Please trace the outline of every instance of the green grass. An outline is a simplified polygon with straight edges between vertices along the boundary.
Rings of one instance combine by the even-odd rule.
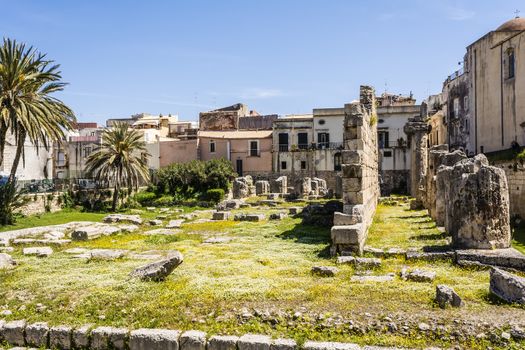
[[[47,213],[26,217],[17,217],[16,223],[14,225],[0,226],[0,232],[40,226],[62,224],[74,221],[101,221],[103,217],[107,215],[107,213],[89,213],[71,209],[65,209],[59,212]]]
[[[512,246],[524,254],[525,254],[525,226],[521,225],[522,226],[514,227],[513,230],[513,235]]]
[[[242,334],[248,332],[263,333],[278,337],[291,337],[301,342],[307,339],[357,342],[363,344],[422,347],[430,344],[449,346],[447,341],[417,336],[404,336],[370,332],[363,334],[350,331],[346,325],[323,327],[308,318],[296,320],[282,316],[300,310],[311,313],[343,317],[366,323],[366,312],[378,320],[387,315],[403,315],[423,320],[432,317],[449,322],[454,319],[492,319],[495,314],[510,318],[522,317],[523,309],[506,305],[498,305],[488,297],[488,272],[456,267],[449,262],[439,262],[431,264],[408,262],[401,258],[383,260],[383,266],[373,272],[379,274],[398,273],[403,266],[427,268],[438,272],[434,283],[410,283],[397,278],[391,283],[354,283],[349,280],[355,272],[352,266],[339,266],[341,272],[334,278],[324,278],[312,275],[309,270],[315,265],[335,265],[335,259],[329,257],[330,229],[302,225],[299,218],[289,217],[281,221],[239,222],[232,221],[183,224],[182,233],[175,236],[147,236],[140,233],[118,234],[86,242],[75,242],[57,249],[51,257],[41,259],[22,255],[19,246],[12,255],[20,263],[14,270],[0,272],[0,304],[14,312],[9,318],[48,322],[52,325],[63,324],[79,325],[87,323],[135,328],[144,327],[161,327],[186,330],[197,329],[213,334]],[[369,233],[369,245],[376,247],[422,247],[426,245],[440,245],[446,242],[423,211],[409,211],[406,206],[380,206]],[[125,258],[114,261],[89,261],[75,259],[62,251],[73,247],[126,249],[135,252],[178,250],[184,255],[184,263],[175,270],[164,283],[144,282],[129,279],[128,272],[147,262]],[[100,221],[104,214],[63,212],[22,219],[17,223],[17,228],[80,220]],[[443,283],[452,286],[466,301],[466,308],[441,310],[432,303],[436,285]],[[244,323],[238,318],[243,308],[271,311],[276,318],[270,322],[258,316]],[[205,238],[223,236],[233,238],[228,244],[202,244]],[[242,209],[233,212],[261,212],[267,215],[280,209],[264,207]],[[482,341],[468,345],[469,348],[486,348]],[[143,211],[143,217],[154,217],[160,213]],[[39,302],[48,308],[43,312],[36,311]],[[199,218],[210,216],[201,212]],[[146,224],[140,230],[150,229]]]

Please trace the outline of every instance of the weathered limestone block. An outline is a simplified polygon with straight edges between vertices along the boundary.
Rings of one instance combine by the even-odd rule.
[[[498,268],[492,268],[490,274],[490,292],[502,299],[510,303],[525,304],[525,278],[506,272]]]
[[[209,339],[207,346],[207,350],[237,350],[237,344],[239,337],[235,336],[214,336]]]
[[[53,249],[50,247],[26,247],[28,248],[23,248],[23,254],[26,255],[33,255],[39,257],[46,257],[50,256],[53,252]]]
[[[492,266],[496,266],[516,269],[518,270],[525,271],[525,255],[513,248],[509,248],[505,249],[500,249],[490,250],[482,249],[456,250],[456,262],[461,265],[467,265],[470,263]]]
[[[255,182],[256,195],[265,195],[269,193],[270,191],[270,185],[269,181],[264,180],[260,180]]]
[[[361,349],[359,345],[350,343],[327,342],[321,342],[307,341],[303,346],[303,350],[359,350]]]
[[[233,181],[233,185],[232,190],[234,199],[238,199],[247,198],[249,195],[249,188],[246,182],[241,180],[239,180],[243,178],[238,178]]]
[[[341,256],[337,258],[337,263],[340,264],[351,264],[357,267],[375,268],[381,266],[381,260],[378,258],[367,258],[361,257],[345,256]]]
[[[130,350],[179,350],[179,343],[180,331],[175,330],[157,329],[139,329],[131,331],[129,345]]]
[[[251,222],[261,221],[265,219],[265,215],[263,214],[244,214],[240,213],[242,214],[237,214],[234,216],[234,220],[237,221],[253,221]]]
[[[311,180],[317,182],[318,190],[317,189],[317,194],[321,196],[325,196],[328,192],[328,190],[326,180],[319,178],[314,178]]]
[[[366,233],[364,227],[362,223],[357,223],[359,224],[340,226],[332,226],[331,231],[332,247],[336,249],[334,254],[341,251],[346,250],[352,251],[358,254],[362,254],[366,238]]]
[[[297,349],[297,343],[292,339],[287,339],[279,338],[274,340],[270,347],[270,350],[293,350]]]
[[[124,222],[137,225],[141,225],[143,221],[140,217],[139,215],[114,214],[107,215],[103,220],[104,223],[117,223]]]
[[[317,180],[311,179],[310,186],[311,184],[311,190],[310,195],[317,196],[319,195],[319,184]]]
[[[484,155],[480,154],[475,157],[457,162],[453,167],[446,167],[438,171],[439,175],[448,178],[445,226],[446,231],[452,235],[452,243],[456,248],[480,249],[509,248],[511,239],[509,205],[509,194],[506,176],[503,170],[489,165],[487,159]]]
[[[81,227],[74,230],[71,235],[71,239],[75,241],[82,241],[94,239],[103,236],[109,235],[120,232],[121,230],[120,228],[112,226],[101,224],[93,224],[95,225]]]
[[[357,215],[346,214],[339,212],[335,212],[334,215],[334,225],[337,226],[352,225],[356,224],[360,221],[360,217],[356,216]]]
[[[247,334],[239,338],[237,345],[239,350],[269,350],[272,343],[271,337],[265,335]]]
[[[3,326],[1,330],[1,338],[5,341],[11,345],[16,346],[24,346],[25,344],[24,334],[26,326],[26,320],[19,320],[15,321],[6,322]]]
[[[448,173],[442,170],[452,166],[463,159],[467,159],[467,156],[462,152],[456,149],[456,151],[439,155],[438,162],[438,167],[435,171],[435,195],[430,199],[434,201],[430,204],[429,213],[436,222],[437,226],[445,226],[445,211],[446,203],[448,203],[448,195],[449,191],[447,189],[449,185]]]
[[[88,324],[74,329],[72,333],[72,341],[74,348],[84,349],[89,348],[89,347],[91,343],[91,331],[92,325]]]
[[[270,189],[271,193],[276,193],[283,194],[287,193],[288,184],[287,177],[285,176],[281,176],[276,179],[271,181],[270,184]]]
[[[289,214],[290,215],[295,215],[299,214],[299,212],[303,209],[299,207],[290,207],[288,208]]]
[[[25,331],[25,336],[26,344],[30,346],[39,347],[48,347],[49,328],[47,323],[43,322],[37,322],[39,323],[30,324],[26,326]]]
[[[183,257],[181,253],[177,251],[171,251],[166,258],[159,261],[148,264],[137,268],[130,273],[130,277],[138,278],[144,281],[162,281],[177,267],[183,262]]]
[[[168,224],[166,226],[167,229],[180,228],[184,222],[184,220],[182,219],[178,219],[176,220],[170,220]]]
[[[276,213],[274,213],[270,214],[269,219],[272,220],[281,220],[287,217],[286,213],[280,212]]]
[[[16,266],[16,263],[9,254],[4,253],[0,253],[0,269],[10,269]]]
[[[49,344],[50,348],[54,348],[66,350],[72,349],[72,328],[68,326],[58,326],[49,328]]]
[[[315,274],[322,276],[332,277],[336,275],[339,271],[340,270],[336,267],[330,266],[313,266],[311,270],[312,273]]]
[[[433,271],[423,270],[419,269],[415,269],[411,271],[407,271],[406,269],[403,269],[400,274],[400,277],[404,280],[410,280],[416,282],[431,282],[435,279],[436,275],[437,274]]]
[[[219,221],[224,220],[228,220],[230,216],[230,214],[229,212],[221,211],[217,211],[219,212],[214,212],[212,215],[212,220],[217,220]]]
[[[126,328],[103,327],[94,328],[91,333],[91,348],[95,350],[99,350],[114,349],[122,350],[126,349],[128,341],[129,336],[129,332]]]
[[[152,226],[158,226],[162,225],[162,220],[156,219],[151,219],[153,220],[149,220],[149,224]]]
[[[180,338],[180,350],[206,350],[206,333],[201,331],[190,330],[192,331],[187,331],[182,334]]]
[[[459,295],[455,292],[453,288],[445,285],[437,285],[436,290],[436,301],[440,308],[444,309],[447,305],[451,305],[453,307],[459,307],[463,306],[463,302]]]
[[[417,199],[421,204],[426,200],[426,183],[425,179],[427,168],[428,157],[427,152],[428,142],[427,144],[428,132],[430,131],[430,127],[424,119],[423,116],[418,116],[414,118],[410,118],[404,127],[404,131],[411,140],[411,177],[410,181],[411,185],[411,195]]]

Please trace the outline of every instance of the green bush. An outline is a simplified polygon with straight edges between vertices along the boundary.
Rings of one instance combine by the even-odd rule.
[[[215,203],[218,203],[222,201],[225,195],[225,193],[223,189],[219,188],[215,189],[210,189],[206,191],[204,198],[207,202],[208,201]]]
[[[6,225],[15,223],[15,218],[14,211],[19,208],[26,204],[29,198],[24,196],[25,192],[22,190],[18,190],[15,181],[11,182],[7,182],[0,186],[0,225]]]
[[[139,192],[134,195],[134,200],[143,206],[148,206],[153,205],[154,202],[157,197],[155,193],[151,192]]]
[[[195,160],[187,163],[177,163],[161,169],[153,176],[158,179],[157,187],[159,193],[168,193],[176,198],[177,200],[195,198],[199,195],[211,189],[222,189],[225,193],[229,188],[231,181],[235,178],[236,174],[230,162],[224,159],[217,159],[204,162]]]
[[[156,206],[170,206],[174,204],[174,197],[169,195],[165,195],[161,197],[154,200],[153,203]]]

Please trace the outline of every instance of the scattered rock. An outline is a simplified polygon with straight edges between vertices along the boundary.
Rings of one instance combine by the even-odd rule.
[[[410,280],[416,282],[431,282],[435,279],[436,275],[436,273],[432,271],[423,270],[419,269],[415,269],[409,272],[404,268],[401,272],[400,274],[402,279],[406,280]]]
[[[524,340],[525,338],[525,330],[522,328],[518,326],[514,326],[511,330],[510,333],[513,338],[517,340]]]
[[[455,255],[456,254],[452,251],[436,252],[423,252],[411,251],[407,251],[406,254],[406,259],[409,260],[419,260],[430,261],[445,260],[454,259]]]
[[[269,217],[270,220],[281,220],[285,218],[286,218],[287,215],[285,213],[281,212],[277,213],[272,213]]]
[[[216,211],[218,212],[214,212],[212,218],[214,220],[228,220],[230,216],[230,213],[225,211]]]
[[[10,269],[17,265],[16,264],[16,263],[9,254],[4,253],[0,253],[0,269]]]
[[[38,257],[46,257],[50,256],[53,252],[53,249],[50,247],[26,247],[28,248],[23,248],[23,254],[26,255],[34,255]]]
[[[203,243],[208,244],[214,244],[227,243],[231,241],[233,239],[229,237],[211,237],[213,238],[209,238],[203,241]]]
[[[133,232],[138,230],[139,228],[139,226],[132,224],[123,224],[118,226],[119,229],[124,232]]]
[[[114,214],[107,215],[103,220],[104,223],[114,223],[127,222],[132,224],[141,225],[143,221],[140,217],[139,215]]]
[[[373,275],[366,275],[362,276],[356,275],[351,277],[351,281],[360,282],[386,282],[393,281],[394,277],[391,273],[386,275],[381,275],[377,276]]]
[[[152,226],[158,226],[162,225],[162,220],[156,219],[152,219],[154,220],[150,220],[149,223]]]
[[[167,229],[180,228],[182,225],[184,221],[185,220],[179,219],[177,220],[170,220],[168,224],[166,226]]]
[[[183,262],[183,257],[181,253],[177,251],[171,251],[165,259],[142,266],[136,269],[130,273],[130,277],[142,279],[140,280],[144,281],[162,281],[178,266]]]
[[[25,331],[25,338],[27,345],[37,347],[47,347],[47,340],[49,333],[49,328],[47,323],[43,322],[37,322],[39,323],[30,324],[26,326]]]
[[[182,232],[182,230],[178,229],[171,229],[159,228],[161,229],[157,229],[145,231],[144,230],[143,234],[148,235],[173,235],[178,234]]]
[[[341,256],[337,258],[337,263],[340,264],[352,264],[357,267],[377,267],[381,266],[381,260],[377,258],[365,258],[361,257],[345,256]]]
[[[426,323],[422,322],[418,324],[418,329],[421,331],[428,331],[430,329],[430,325],[429,325]]]
[[[459,307],[463,306],[463,302],[459,295],[451,287],[444,285],[437,285],[436,290],[436,301],[440,308],[444,309],[447,305],[451,305],[453,307]]]
[[[237,214],[234,216],[234,220],[237,221],[253,221],[251,222],[261,221],[265,219],[265,215],[263,214]]]
[[[332,277],[336,275],[339,271],[339,269],[335,267],[329,266],[313,266],[311,270],[312,273],[323,276]]]
[[[94,224],[96,225],[85,226],[74,230],[71,235],[71,239],[75,241],[84,241],[94,239],[103,236],[109,235],[120,232],[120,228],[112,226],[106,225]]]
[[[298,212],[300,212],[302,208],[300,207],[290,207],[289,209],[288,207],[289,215],[296,215],[300,213]]]
[[[506,272],[498,268],[492,268],[490,274],[490,292],[495,295],[504,300],[511,303],[525,304],[525,278]]]

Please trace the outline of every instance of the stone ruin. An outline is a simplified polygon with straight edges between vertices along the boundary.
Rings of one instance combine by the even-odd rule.
[[[465,249],[485,249],[506,248],[510,247],[511,238],[509,204],[509,196],[507,180],[503,169],[490,166],[486,157],[482,154],[478,154],[473,158],[460,160],[452,166],[442,166],[438,171],[438,177],[443,179],[445,198],[445,230],[451,234],[454,247]]]
[[[270,185],[270,191],[271,193],[284,194],[289,193],[287,192],[288,186],[288,181],[287,176],[281,176],[274,180],[271,180]]]
[[[256,191],[253,181],[252,177],[250,175],[246,175],[248,176],[234,178],[232,192],[234,199],[240,199],[249,197],[255,195]]]
[[[255,192],[257,196],[266,195],[270,193],[270,185],[269,181],[264,180],[260,180],[255,182]]]
[[[332,245],[331,250],[332,255],[349,250],[358,254],[362,254],[368,230],[373,218],[379,197],[378,155],[377,140],[377,131],[375,91],[372,87],[360,86],[360,103],[345,104],[344,135],[344,148],[342,152],[343,164],[342,186],[343,192],[343,213],[334,213],[334,225],[331,230]]]
[[[313,199],[326,196],[328,192],[326,180],[319,178],[302,177],[295,180],[294,193],[297,198],[311,198]]]

